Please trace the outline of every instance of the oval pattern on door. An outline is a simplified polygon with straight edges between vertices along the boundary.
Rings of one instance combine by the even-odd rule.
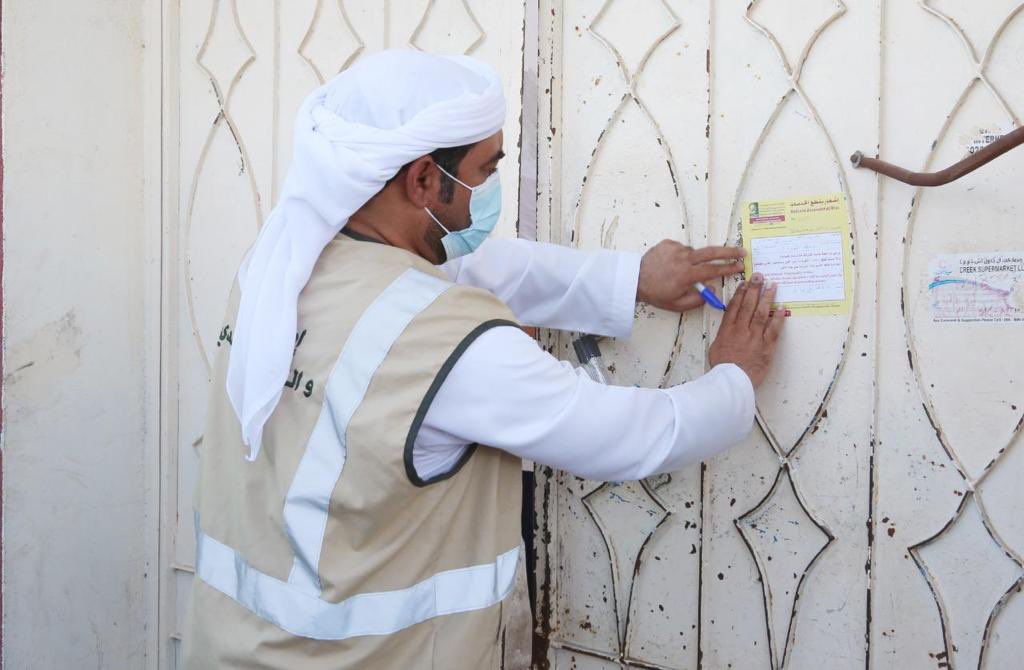
[[[685,213],[665,147],[652,120],[636,100],[627,96],[611,119],[597,147],[583,187],[575,218],[574,245],[583,249],[619,248],[622,241],[643,240],[646,247],[668,237],[686,243]],[[681,321],[680,316],[641,305],[630,342],[616,343],[603,348],[606,362],[613,370],[612,379],[617,383],[656,387],[663,385],[676,355]],[[621,245],[624,249],[637,250],[634,245]]]
[[[773,435],[779,448],[786,453],[791,452],[824,409],[828,395],[838,375],[844,358],[852,322],[851,315],[793,317],[798,321],[786,329],[779,343],[773,368],[758,394],[758,407],[765,429]],[[739,213],[743,202],[765,199],[775,199],[846,191],[837,156],[826,133],[800,94],[792,89],[781,100],[749,162],[734,208],[732,239],[739,239]],[[856,263],[856,249],[853,245],[852,257]],[[853,280],[856,286],[856,264]]]
[[[937,281],[936,272],[944,255],[1024,252],[1024,228],[1020,224],[1024,209],[1020,196],[1021,175],[1024,171],[1024,152],[1009,153],[980,170],[946,186],[921,191],[911,217],[906,240],[904,279],[904,303],[910,356],[929,415],[944,446],[957,459],[970,480],[977,480],[1008,444],[1024,416],[1024,323],[969,322],[972,314],[965,314],[963,322],[936,322],[933,313],[943,293],[963,288]],[[976,79],[968,88],[935,147],[930,166],[944,166],[965,157],[968,144],[985,128],[1009,126],[1012,122],[989,89]],[[1024,301],[1024,285],[1006,297],[995,294],[1003,289],[979,282],[971,304],[989,300]],[[941,221],[957,221],[959,225],[929,225]],[[976,213],[983,202],[986,216],[980,219]]]

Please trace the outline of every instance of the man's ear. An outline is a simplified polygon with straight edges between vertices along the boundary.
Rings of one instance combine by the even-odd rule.
[[[440,183],[439,172],[431,156],[427,155],[413,161],[404,168],[405,174],[402,180],[407,198],[416,208],[421,209],[425,207],[430,207],[436,203],[440,192]]]

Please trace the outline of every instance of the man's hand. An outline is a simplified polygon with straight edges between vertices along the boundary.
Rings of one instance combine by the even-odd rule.
[[[776,294],[776,285],[769,285],[762,293],[763,277],[755,272],[750,282],[741,284],[729,304],[717,335],[709,350],[709,363],[713,366],[722,363],[734,363],[747,374],[755,388],[763,382],[771,366],[774,350],[782,328],[785,310],[780,306],[772,315],[770,308]]]
[[[711,247],[695,249],[670,240],[663,240],[645,253],[641,261],[637,294],[637,300],[663,309],[680,312],[696,308],[704,303],[694,286],[695,282],[705,282],[742,272],[743,266],[741,260],[745,254],[743,249],[732,247]]]

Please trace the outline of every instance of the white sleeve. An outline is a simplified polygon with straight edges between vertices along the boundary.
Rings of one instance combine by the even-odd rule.
[[[520,239],[489,239],[475,252],[444,264],[442,268],[454,282],[489,290],[510,307],[520,322],[527,325],[616,337],[628,337],[632,330],[641,255],[637,253],[602,250],[588,252]]]
[[[567,363],[561,362],[543,351],[532,339],[515,327],[497,327],[481,335],[461,356],[436,394],[414,444],[414,464],[423,480],[444,471],[459,458],[467,444],[480,443],[593,480],[631,480],[680,469],[714,456],[745,438],[753,427],[754,391],[746,374],[732,364],[719,365],[696,380],[666,390],[600,385]]]

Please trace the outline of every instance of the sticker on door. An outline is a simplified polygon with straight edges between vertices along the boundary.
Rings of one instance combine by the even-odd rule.
[[[936,323],[1024,323],[1024,252],[992,252],[971,254],[945,254],[937,256],[930,261],[927,287],[932,320]]]
[[[777,303],[784,305],[792,315],[837,315],[849,313],[852,301],[853,267],[849,214],[844,193],[831,193],[822,195],[778,200],[763,200],[744,203],[741,236],[746,251],[745,268],[748,279],[755,272],[761,273],[766,281],[778,283]]]

